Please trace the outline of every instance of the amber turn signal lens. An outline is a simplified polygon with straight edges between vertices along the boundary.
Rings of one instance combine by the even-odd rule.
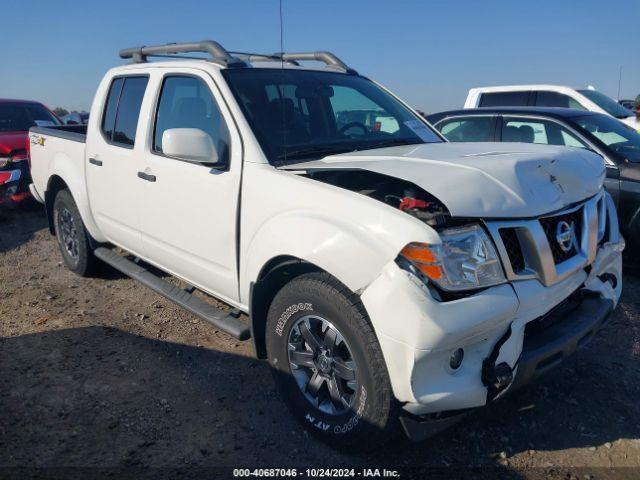
[[[442,278],[443,273],[432,250],[427,245],[416,243],[411,243],[404,248],[400,253],[427,277],[436,280]]]
[[[436,263],[436,258],[432,251],[425,245],[415,243],[411,243],[405,247],[401,252],[403,256],[412,261],[423,263]]]
[[[443,274],[440,266],[436,265],[432,265],[416,264],[415,266],[424,274],[429,278],[436,280],[441,279]]]

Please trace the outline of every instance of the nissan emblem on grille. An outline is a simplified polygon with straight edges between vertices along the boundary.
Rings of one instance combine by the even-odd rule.
[[[574,246],[576,241],[574,223],[569,224],[569,223],[565,221],[561,221],[557,223],[556,232],[556,240],[560,248],[564,252],[569,252]]]

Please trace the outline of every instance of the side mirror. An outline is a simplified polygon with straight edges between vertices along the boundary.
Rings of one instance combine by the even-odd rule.
[[[224,166],[220,160],[215,146],[210,136],[202,130],[195,128],[173,128],[164,131],[162,137],[162,148],[163,152],[166,156],[195,163],[216,167],[220,167]]]

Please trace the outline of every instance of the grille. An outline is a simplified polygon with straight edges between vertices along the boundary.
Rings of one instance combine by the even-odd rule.
[[[561,263],[569,259],[578,254],[579,242],[582,230],[582,208],[575,211],[553,217],[541,218],[540,223],[543,229],[551,250],[555,264]],[[557,232],[558,224],[563,221],[571,225],[573,223],[576,240],[568,251],[564,251],[560,246],[556,238]]]
[[[499,230],[502,241],[507,252],[512,269],[514,273],[519,273],[525,269],[525,262],[521,246],[515,228],[503,228]]]

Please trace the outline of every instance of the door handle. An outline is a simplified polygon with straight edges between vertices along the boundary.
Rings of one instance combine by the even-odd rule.
[[[100,160],[93,158],[89,158],[89,162],[94,165],[98,166],[102,166],[103,164],[104,163]]]
[[[155,182],[156,181],[156,177],[155,175],[144,173],[146,172],[139,171],[137,174],[138,177],[144,180],[151,182]]]

